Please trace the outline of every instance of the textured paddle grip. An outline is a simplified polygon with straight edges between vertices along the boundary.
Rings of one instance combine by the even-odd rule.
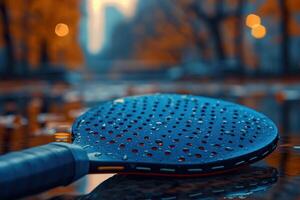
[[[49,144],[28,149],[22,151],[9,153],[0,157],[0,199],[12,199],[38,193],[57,186],[67,185],[87,174],[89,169],[89,160],[86,152],[79,146],[66,143],[51,143]]]

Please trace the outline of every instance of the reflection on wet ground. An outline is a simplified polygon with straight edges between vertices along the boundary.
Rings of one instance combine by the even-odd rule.
[[[251,166],[230,173],[208,177],[182,178],[174,178],[125,175],[89,175],[85,178],[65,188],[57,188],[35,197],[27,198],[29,200],[38,199],[59,199],[63,200],[74,199],[151,199],[162,199],[166,200],[173,199],[258,199],[299,199],[300,193],[298,189],[300,185],[300,152],[297,146],[293,143],[286,143],[280,145],[271,155],[262,161]]]
[[[177,199],[185,199],[189,198],[194,199],[202,198],[221,197],[233,198],[243,196],[247,196],[253,193],[266,190],[277,181],[277,169],[270,167],[248,167],[230,175],[222,175],[204,178],[176,178],[154,177],[147,177],[124,175],[116,175],[110,178],[98,186],[89,194],[81,197],[83,199]]]
[[[170,84],[122,84],[111,85],[97,84],[72,88],[66,85],[60,84],[50,86],[41,84],[38,86],[16,87],[4,90],[0,84],[0,154],[46,143],[53,141],[55,131],[62,132],[68,132],[69,126],[80,113],[89,107],[113,98],[137,94],[159,92],[182,93],[218,97],[244,104],[264,113],[274,120],[279,127],[281,136],[280,145],[271,155],[253,167],[237,171],[233,173],[219,176],[190,179],[178,179],[128,176],[124,175],[89,175],[73,184],[66,187],[55,188],[42,194],[26,198],[28,200],[53,199],[203,199],[292,199],[300,199],[300,193],[298,189],[300,185],[300,128],[299,124],[300,116],[300,92],[292,86],[287,87],[283,86],[250,85],[244,86],[231,84],[218,87],[214,84],[199,85],[195,84],[174,85]]]

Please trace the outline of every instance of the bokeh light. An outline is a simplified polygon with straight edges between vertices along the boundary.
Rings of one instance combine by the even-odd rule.
[[[255,26],[261,24],[261,18],[257,15],[253,14],[249,14],[246,19],[246,24],[249,28],[253,28]]]
[[[58,23],[55,28],[55,34],[60,37],[63,37],[69,34],[69,28],[67,24],[62,23]]]
[[[71,135],[70,133],[58,132],[59,133],[55,133],[54,136],[54,140],[57,142],[64,142],[71,143]]]
[[[251,33],[251,35],[255,38],[260,39],[265,37],[267,31],[265,27],[263,25],[259,24],[257,25],[256,25],[252,28]]]

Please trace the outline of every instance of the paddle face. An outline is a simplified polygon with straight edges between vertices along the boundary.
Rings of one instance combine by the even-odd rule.
[[[275,149],[278,138],[277,129],[273,122],[263,115],[251,109],[235,104],[215,99],[193,96],[158,94],[152,95],[128,97],[105,103],[88,111],[77,119],[73,126],[73,143],[80,145],[88,151],[91,162],[91,172],[101,173],[118,171],[122,172],[171,174],[207,174],[215,172],[228,170],[260,160]]]

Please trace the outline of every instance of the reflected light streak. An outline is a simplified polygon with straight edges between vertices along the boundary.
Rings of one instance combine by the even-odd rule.
[[[105,26],[105,10],[107,6],[112,6],[117,8],[126,18],[130,18],[134,15],[138,0],[88,0],[87,2],[88,16],[88,51],[93,54],[96,54],[102,49],[105,37],[104,33],[106,32],[104,30]]]
[[[88,193],[89,193],[99,185],[106,180],[116,174],[91,174],[87,176],[88,184],[87,182],[87,187],[85,192]]]

